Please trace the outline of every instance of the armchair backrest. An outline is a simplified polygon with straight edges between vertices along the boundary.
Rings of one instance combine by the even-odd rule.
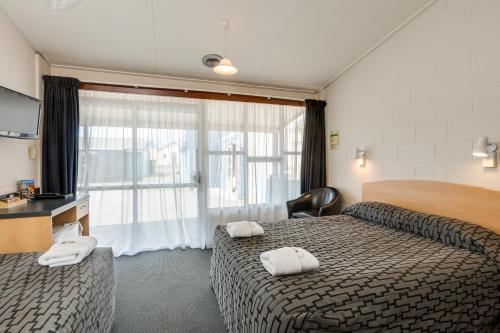
[[[311,197],[312,208],[315,209],[319,210],[322,206],[327,204],[330,203],[335,200],[338,194],[336,188],[327,187],[325,188],[320,188],[311,190],[309,193]]]

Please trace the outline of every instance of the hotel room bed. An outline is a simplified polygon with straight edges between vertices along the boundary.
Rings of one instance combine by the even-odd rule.
[[[216,231],[211,267],[211,280],[225,325],[230,332],[330,332],[431,331],[462,332],[492,331],[500,319],[500,237],[488,230],[476,225],[452,219],[415,212],[381,203],[366,202],[356,204],[344,210],[343,215],[268,223],[261,223],[266,232],[262,237],[231,239],[223,227],[219,226]],[[285,246],[302,247],[317,257],[320,262],[319,270],[287,276],[271,276],[263,267],[259,259],[261,252]]]
[[[97,248],[85,259],[80,264],[51,268],[37,264],[39,253],[4,254],[0,256],[0,332],[110,332],[114,317],[115,292],[116,282],[113,252],[108,248]]]

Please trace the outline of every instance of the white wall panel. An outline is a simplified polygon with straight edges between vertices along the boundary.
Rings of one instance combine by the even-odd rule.
[[[483,170],[480,159],[472,159],[473,141],[480,135],[487,135],[492,142],[500,144],[500,44],[497,39],[500,34],[500,1],[486,0],[439,0],[324,90],[319,95],[327,100],[327,115],[328,131],[340,129],[340,148],[335,151],[327,150],[329,185],[340,187],[347,204],[361,199],[360,185],[365,181],[381,179],[427,179],[467,184],[500,190],[500,168]],[[352,148],[360,145],[367,149],[366,168],[359,167],[352,159]]]

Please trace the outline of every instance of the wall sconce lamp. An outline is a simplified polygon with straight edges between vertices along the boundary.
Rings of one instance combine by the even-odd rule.
[[[358,149],[360,148],[358,147],[357,146],[354,150],[352,159],[353,158],[358,160],[358,164],[360,167],[364,167],[365,165],[366,155],[366,151]]]
[[[473,156],[482,158],[482,166],[486,168],[491,168],[496,167],[496,155],[497,145],[492,143],[488,143],[488,138],[484,136],[479,136],[474,145],[473,152]]]

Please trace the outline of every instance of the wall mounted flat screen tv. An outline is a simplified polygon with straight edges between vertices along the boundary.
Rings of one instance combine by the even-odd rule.
[[[40,115],[40,101],[34,98],[0,86],[0,136],[7,137],[30,139],[34,139],[38,138]]]

